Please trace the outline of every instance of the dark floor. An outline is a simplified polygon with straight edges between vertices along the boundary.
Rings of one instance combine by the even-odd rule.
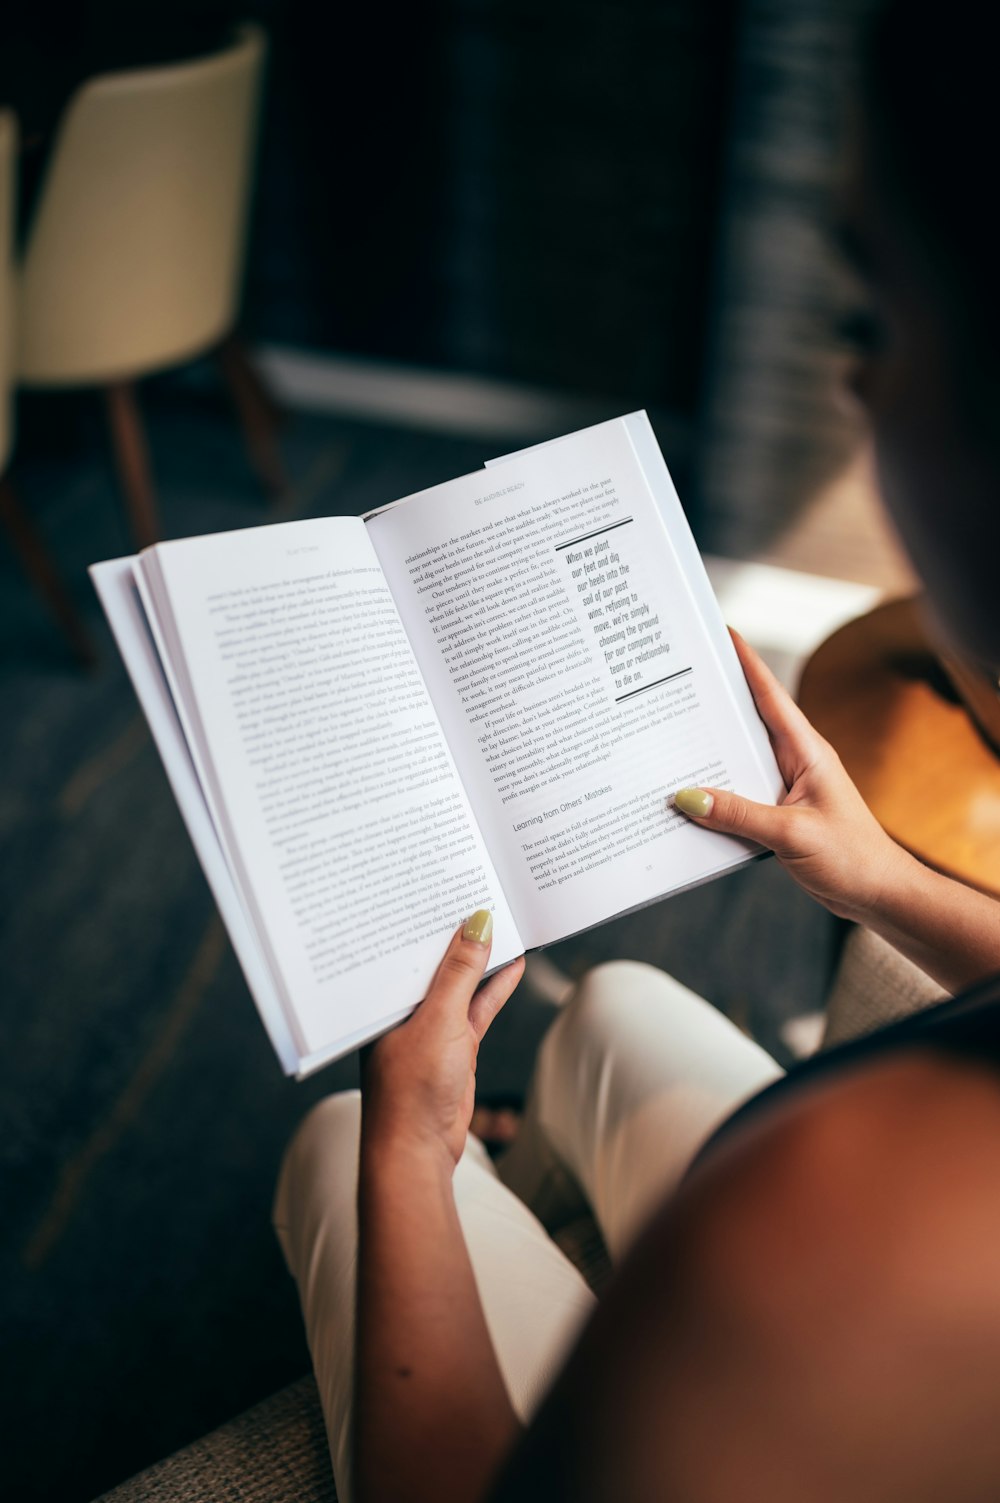
[[[48,459],[24,458],[12,476],[49,538],[101,648],[100,668],[88,676],[75,669],[0,540],[0,801],[4,1070],[0,1090],[4,1223],[0,1309],[4,1361],[5,1485],[10,1498],[85,1500],[307,1370],[297,1308],[268,1224],[269,1199],[283,1142],[312,1100],[355,1079],[350,1061],[301,1086],[282,1078],[227,944],[158,762],[84,576],[87,563],[129,550],[99,427],[83,408],[55,406]],[[570,942],[551,953],[571,973],[612,955],[651,959],[703,991],[773,1048],[781,1019],[819,1004],[839,932],[770,861]],[[282,442],[293,484],[290,514],[360,511],[481,464],[491,444],[301,416],[290,421]],[[153,454],[168,536],[269,520],[227,413],[211,389],[167,385],[147,397]],[[523,1091],[549,1010],[520,995],[510,1004],[484,1046],[479,1077],[485,1095]]]

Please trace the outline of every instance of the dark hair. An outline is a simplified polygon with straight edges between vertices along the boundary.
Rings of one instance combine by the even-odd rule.
[[[889,0],[878,6],[870,22],[861,58],[861,81],[868,150],[874,153],[883,181],[921,240],[925,253],[971,319],[970,331],[1000,324],[1000,287],[996,278],[1000,250],[995,199],[996,149],[1000,142],[997,96],[1000,74],[983,22],[983,8],[972,0],[932,5],[926,0]]]

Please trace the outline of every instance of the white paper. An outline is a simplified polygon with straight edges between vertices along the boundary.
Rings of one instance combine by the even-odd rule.
[[[773,802],[783,786],[771,750],[648,424],[642,416],[602,425],[507,460],[499,467],[433,488],[368,521],[368,527],[527,947],[547,943],[670,891],[691,885],[756,853],[743,842],[698,829],[667,807],[669,793],[688,782],[738,788],[752,798]],[[656,455],[637,451],[648,435]]]

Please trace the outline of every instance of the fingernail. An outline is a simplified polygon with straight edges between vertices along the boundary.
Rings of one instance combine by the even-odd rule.
[[[486,945],[491,941],[493,930],[493,915],[489,909],[479,909],[467,919],[463,927],[462,936],[464,940]]]
[[[713,795],[704,790],[697,788],[684,788],[675,792],[673,796],[673,805],[683,813],[696,818],[706,818],[711,814],[714,803]]]

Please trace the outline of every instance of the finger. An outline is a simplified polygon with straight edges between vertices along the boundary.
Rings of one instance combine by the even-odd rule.
[[[698,825],[751,840],[769,849],[779,851],[788,848],[790,828],[798,815],[794,807],[761,804],[725,790],[693,788],[677,790],[673,797],[673,805]]]
[[[423,1009],[466,1019],[474,991],[485,973],[491,948],[493,921],[489,910],[483,909],[470,916],[453,936],[422,1004]]]
[[[468,1016],[478,1041],[482,1040],[495,1018],[516,988],[524,973],[524,957],[520,957],[486,980],[473,997]]]
[[[798,774],[815,759],[821,739],[807,718],[759,655],[734,628],[730,628],[730,633],[757,708],[768,731],[786,784],[790,785]]]

